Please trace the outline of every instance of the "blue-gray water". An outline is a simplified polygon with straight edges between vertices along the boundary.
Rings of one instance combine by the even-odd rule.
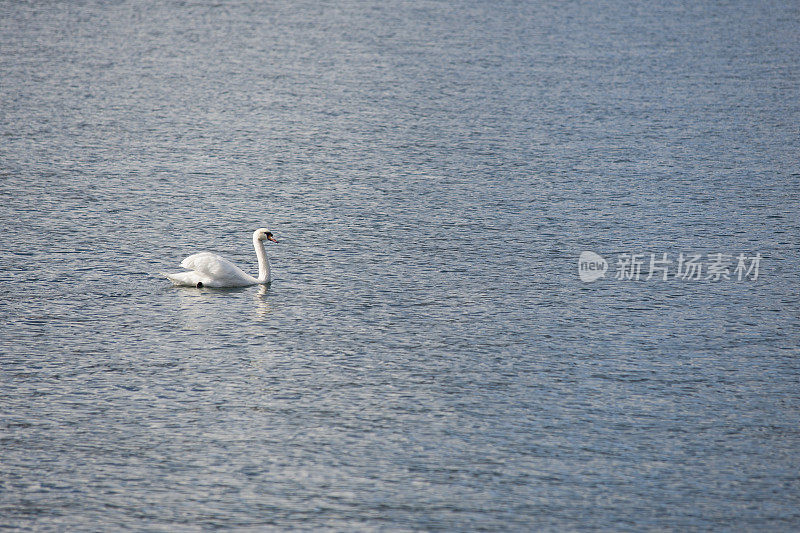
[[[0,17],[0,528],[47,530],[559,530],[797,530],[800,526],[800,127],[800,10],[796,2],[421,2],[346,2],[1,2]],[[251,232],[268,225],[281,243],[270,246],[273,286],[221,291],[171,288],[158,272],[178,271],[181,258],[201,250],[216,251],[256,274]],[[622,253],[763,255],[757,280],[614,280],[615,261]],[[611,263],[606,278],[587,284],[578,279],[578,255],[594,250]]]

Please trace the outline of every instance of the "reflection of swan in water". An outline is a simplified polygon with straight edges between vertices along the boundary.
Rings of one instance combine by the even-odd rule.
[[[277,243],[271,232],[264,228],[260,228],[253,233],[253,241],[259,265],[259,273],[258,278],[248,275],[231,262],[215,254],[208,252],[198,253],[185,258],[180,265],[190,271],[172,274],[163,274],[176,285],[201,288],[206,287],[220,288],[225,287],[240,287],[258,284],[265,285],[271,282],[269,261],[265,250],[264,241],[269,240]]]
[[[266,318],[272,311],[272,310],[267,297],[268,291],[268,285],[261,285],[258,291],[255,295],[254,298],[256,302],[256,313],[259,319]]]
[[[216,289],[197,289],[190,287],[180,287],[175,290],[178,307],[175,317],[178,322],[177,329],[188,331],[208,333],[211,323],[221,328],[230,327],[240,322],[242,309],[246,310],[248,302],[241,299],[251,292],[255,292],[253,288],[243,287]]]

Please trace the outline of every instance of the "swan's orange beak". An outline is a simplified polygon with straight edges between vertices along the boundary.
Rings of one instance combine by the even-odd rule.
[[[268,235],[267,238],[269,240],[273,242],[278,243],[278,242],[272,235]]]

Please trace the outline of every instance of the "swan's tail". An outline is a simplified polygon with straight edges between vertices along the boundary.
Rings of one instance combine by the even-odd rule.
[[[197,273],[192,271],[186,271],[188,272],[172,273],[174,274],[166,273],[160,273],[171,281],[174,285],[179,286],[197,286],[197,283],[201,281],[197,275]]]

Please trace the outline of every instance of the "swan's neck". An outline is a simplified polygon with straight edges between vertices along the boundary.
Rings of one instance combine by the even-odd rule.
[[[254,237],[253,241],[258,260],[259,267],[258,282],[263,284],[270,282],[270,264],[266,252],[264,242]]]

